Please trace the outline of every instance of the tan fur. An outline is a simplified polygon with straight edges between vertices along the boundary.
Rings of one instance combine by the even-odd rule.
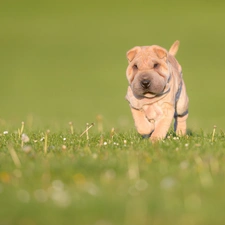
[[[173,118],[175,119],[175,130],[178,135],[182,135],[186,134],[186,120],[188,116],[188,98],[184,82],[182,78],[182,68],[174,56],[177,52],[179,47],[179,41],[176,41],[171,47],[169,51],[157,45],[149,46],[138,46],[133,48],[127,52],[127,56],[129,64],[126,73],[129,84],[126,99],[129,101],[131,110],[137,131],[144,136],[150,136],[150,139],[154,141],[165,137],[171,125]]]
[[[174,56],[175,56],[179,48],[180,43],[177,39],[177,41],[175,41],[171,47],[170,46],[169,53]]]

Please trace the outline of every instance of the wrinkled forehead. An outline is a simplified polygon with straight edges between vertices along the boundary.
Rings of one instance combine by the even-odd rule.
[[[146,64],[147,62],[147,64],[153,61],[156,61],[158,57],[157,56],[157,55],[153,49],[153,47],[151,46],[145,46],[141,47],[141,49],[137,54],[135,58],[135,61],[141,63]]]

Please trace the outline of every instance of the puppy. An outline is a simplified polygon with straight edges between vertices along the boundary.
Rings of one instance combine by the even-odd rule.
[[[175,41],[169,51],[157,45],[147,46],[138,46],[133,48],[127,52],[128,66],[126,72],[126,74],[129,84],[126,97],[129,103],[130,107],[137,131],[144,137],[149,137],[153,141],[165,138],[168,131],[174,118],[175,119],[174,128],[178,136],[179,135],[186,135],[186,121],[188,117],[188,104],[189,100],[186,92],[186,88],[182,76],[182,69],[175,57],[179,47],[179,41]]]

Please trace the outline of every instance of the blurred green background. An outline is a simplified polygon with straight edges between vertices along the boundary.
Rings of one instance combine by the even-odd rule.
[[[127,86],[125,72],[127,64],[126,51],[137,45],[147,45],[158,44],[168,49],[177,38],[181,43],[177,58],[182,66],[185,80],[190,100],[190,114],[188,125],[190,129],[212,130],[213,124],[221,129],[225,129],[225,108],[224,103],[225,89],[224,85],[225,15],[225,2],[200,0],[181,1],[177,0],[167,1],[135,0],[105,1],[101,0],[93,1],[67,1],[46,0],[32,1],[7,1],[2,0],[0,10],[0,74],[1,78],[0,99],[0,126],[12,125],[25,121],[34,126],[62,126],[72,120],[76,128],[84,127],[86,122],[94,122],[98,114],[103,116],[105,128],[115,127],[123,129],[133,128],[133,121],[125,97]]]

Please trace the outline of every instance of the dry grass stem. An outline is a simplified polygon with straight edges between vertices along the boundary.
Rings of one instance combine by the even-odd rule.
[[[18,127],[18,132],[19,138],[20,138],[23,132],[24,128],[24,122],[22,120],[21,124],[21,128],[19,129]]]
[[[115,130],[116,129],[112,128],[110,134],[111,139],[113,140],[114,134],[115,134]]]
[[[9,152],[14,163],[17,168],[20,168],[21,167],[21,163],[17,154],[15,150],[12,145],[9,144],[8,147]]]
[[[80,136],[81,138],[86,132],[87,140],[89,139],[88,130],[94,126],[94,123],[93,123],[89,126],[88,122],[86,125],[86,127],[85,132],[84,130]]]
[[[214,142],[214,138],[216,130],[216,125],[214,125],[213,129],[212,138],[212,142]]]
[[[73,123],[71,122],[69,122],[70,130],[71,134],[74,134],[74,130]]]
[[[44,151],[45,155],[47,152],[48,144],[47,146],[48,142],[48,135],[50,132],[50,130],[47,130],[45,134],[44,147]]]

